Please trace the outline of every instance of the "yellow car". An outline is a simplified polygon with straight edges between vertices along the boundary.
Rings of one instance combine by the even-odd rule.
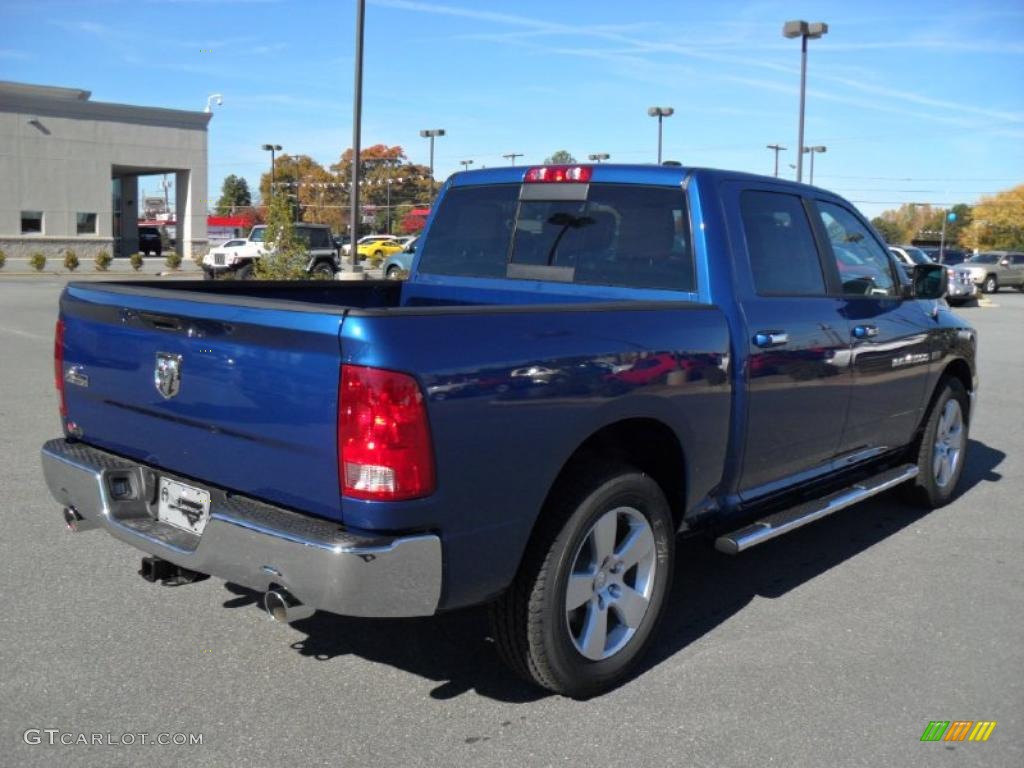
[[[387,240],[376,240],[357,244],[356,250],[359,257],[369,259],[378,263],[386,257],[402,250],[402,244],[392,239]]]

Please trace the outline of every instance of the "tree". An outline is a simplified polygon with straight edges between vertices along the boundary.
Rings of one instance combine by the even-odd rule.
[[[571,153],[566,150],[559,150],[554,152],[551,156],[545,159],[543,165],[573,164],[577,162]]]
[[[232,214],[235,208],[252,206],[251,194],[246,179],[232,174],[225,178],[222,187],[222,193],[216,205],[216,213],[223,216]]]
[[[308,259],[305,246],[296,234],[291,203],[285,194],[276,194],[270,202],[267,215],[267,228],[265,234],[265,244],[269,250],[256,260],[254,270],[256,277],[263,279],[288,280],[305,279]]]
[[[969,247],[981,250],[1024,250],[1024,183],[991,196],[983,197],[973,209],[972,225],[966,229],[962,242]]]
[[[902,231],[896,223],[879,216],[871,220],[871,223],[889,244],[898,244],[902,242]]]
[[[374,231],[383,233],[388,227],[388,219],[392,230],[402,228],[403,214],[413,207],[428,206],[433,196],[434,187],[427,167],[410,163],[407,158],[402,147],[377,144],[360,151],[360,197],[362,206],[373,206],[376,210],[372,226]],[[349,147],[330,169],[344,185],[346,202],[351,182],[353,152]],[[390,198],[391,214],[389,218],[387,207]]]

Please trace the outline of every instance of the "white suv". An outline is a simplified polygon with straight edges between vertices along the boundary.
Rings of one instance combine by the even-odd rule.
[[[202,265],[206,279],[213,279],[223,274],[232,273],[239,279],[251,279],[254,261],[271,247],[265,242],[266,225],[253,226],[247,239],[233,239],[213,249],[203,258]],[[330,229],[327,225],[299,223],[295,225],[296,235],[306,243],[309,256],[307,270],[312,276],[332,278],[337,270],[337,253]]]

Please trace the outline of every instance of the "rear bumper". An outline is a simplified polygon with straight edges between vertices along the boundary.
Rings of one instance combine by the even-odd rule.
[[[86,445],[59,439],[47,442],[42,449],[43,472],[51,493],[61,506],[73,508],[85,520],[80,528],[98,527],[138,549],[194,571],[209,574],[262,592],[281,585],[308,606],[343,615],[369,617],[427,616],[436,612],[442,589],[442,551],[437,535],[382,536],[349,531],[337,523],[312,517],[225,492],[188,479],[182,481],[211,492],[210,520],[200,536],[157,521],[154,513],[159,476],[175,476]],[[129,496],[114,498],[114,483],[133,488]]]

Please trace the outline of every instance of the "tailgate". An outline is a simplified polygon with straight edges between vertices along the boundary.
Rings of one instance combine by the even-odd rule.
[[[65,372],[76,366],[76,375],[65,375],[68,419],[78,425],[82,441],[207,483],[314,514],[340,519],[336,424],[340,358],[339,335],[344,313],[277,302],[266,307],[238,306],[230,298],[193,300],[160,296],[160,288],[131,295],[79,284],[68,287],[61,299],[61,314],[65,321]]]

